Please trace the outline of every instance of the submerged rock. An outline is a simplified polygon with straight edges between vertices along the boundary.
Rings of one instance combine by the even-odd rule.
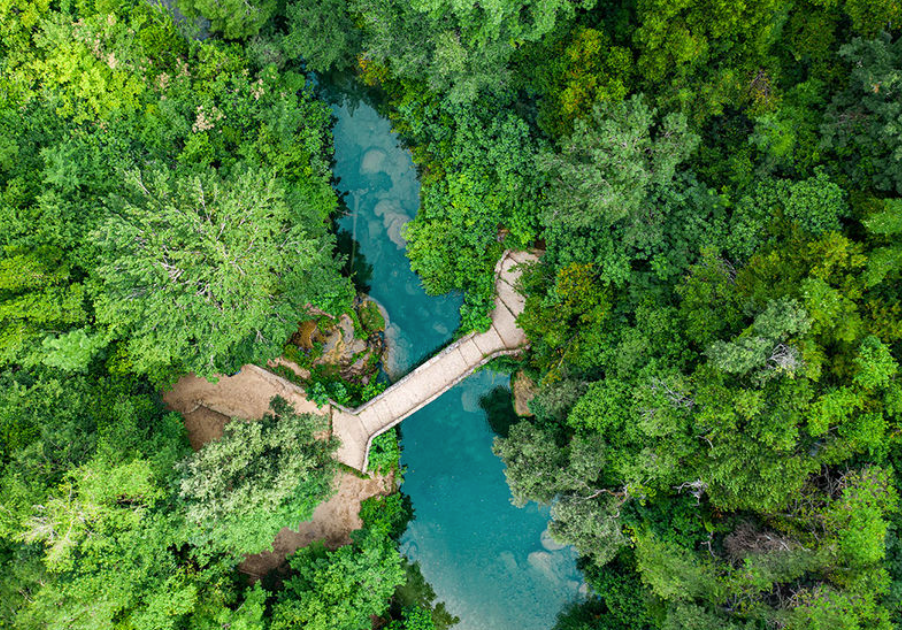
[[[552,538],[550,533],[547,527],[543,531],[541,535],[541,544],[543,548],[549,551],[556,551],[562,549],[567,546],[559,543]]]
[[[378,148],[372,148],[365,153],[361,163],[360,172],[363,174],[373,174],[381,172],[387,172],[386,163],[387,156],[386,152]]]

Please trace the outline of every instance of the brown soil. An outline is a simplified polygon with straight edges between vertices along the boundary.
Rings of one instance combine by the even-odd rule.
[[[171,390],[163,393],[163,399],[168,407],[183,414],[192,414],[200,405],[219,415],[249,419],[259,419],[268,410],[270,400],[277,395],[287,400],[300,413],[326,414],[325,409],[321,410],[312,402],[305,398],[302,391],[272,374],[254,366],[245,366],[237,375],[221,378],[215,383],[190,375],[179,380]],[[192,438],[192,444],[202,445],[206,441],[202,433]],[[203,429],[209,431],[208,440],[217,435],[206,424]],[[193,428],[186,423],[190,435]]]
[[[272,368],[280,366],[286,367],[301,379],[305,380],[310,379],[311,375],[310,371],[301,367],[297,364],[282,357],[278,357],[267,364]]]
[[[531,417],[535,415],[529,409],[528,404],[536,395],[538,391],[538,385],[521,370],[515,376],[512,380],[512,388],[514,399],[514,406],[516,414],[522,417]]]
[[[308,350],[312,349],[313,345],[319,336],[316,321],[308,320],[300,323],[297,333],[292,337],[291,342],[303,349]]]
[[[214,411],[204,406],[197,406],[196,410],[183,414],[185,426],[188,432],[189,441],[193,450],[198,450],[209,441],[218,439],[222,437],[224,427],[230,420],[229,416]]]
[[[327,414],[327,407],[322,410],[304,397],[302,390],[257,367],[245,366],[240,373],[230,377],[222,377],[215,383],[190,375],[179,380],[171,390],[163,393],[163,398],[168,407],[183,414],[191,445],[196,451],[207,442],[222,437],[224,425],[232,418],[259,419],[268,409],[270,399],[278,395],[290,402],[299,413]],[[337,477],[338,491],[330,500],[317,507],[311,521],[300,523],[296,529],[282,529],[273,544],[273,551],[247,557],[239,568],[254,579],[279,566],[287,555],[315,540],[321,540],[331,549],[351,542],[348,534],[362,525],[358,515],[361,501],[369,497],[391,492],[393,481],[391,477],[372,476],[366,480],[348,473],[342,473]]]
[[[360,503],[367,498],[391,492],[392,478],[378,477],[363,479],[349,473],[343,473],[338,476],[339,483],[338,492],[328,501],[319,505],[315,511],[311,521],[301,523],[294,529],[285,528],[280,531],[274,542],[272,551],[246,556],[244,561],[239,565],[239,570],[256,579],[279,567],[288,555],[314,541],[323,541],[327,548],[333,549],[351,543],[349,533],[363,526],[359,516]]]

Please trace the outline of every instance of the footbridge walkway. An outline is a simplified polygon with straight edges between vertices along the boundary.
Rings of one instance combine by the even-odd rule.
[[[437,398],[495,357],[516,353],[528,342],[515,320],[523,310],[525,299],[513,288],[521,272],[519,265],[537,260],[535,253],[508,251],[495,267],[496,295],[491,327],[485,333],[472,333],[454,342],[394,384],[381,394],[356,409],[349,409],[333,402],[320,408],[307,398],[302,388],[258,366],[247,365],[236,375],[221,378],[215,383],[190,375],[179,380],[172,390],[162,395],[169,408],[183,413],[193,447],[198,448],[205,442],[219,437],[226,422],[233,417],[252,419],[262,417],[272,397],[278,395],[289,401],[298,412],[330,415],[333,435],[340,439],[337,460],[360,471],[366,471],[369,451],[373,439],[396,425]]]
[[[369,451],[373,439],[396,425],[437,398],[496,357],[515,353],[527,343],[525,335],[516,323],[516,318],[523,310],[525,300],[514,288],[521,271],[518,265],[536,260],[536,256],[528,252],[509,252],[505,253],[496,266],[496,295],[491,327],[485,333],[472,333],[456,341],[419,366],[379,395],[356,409],[349,409],[333,404],[332,415],[333,434],[342,441],[336,456],[342,463],[362,471],[366,470]]]

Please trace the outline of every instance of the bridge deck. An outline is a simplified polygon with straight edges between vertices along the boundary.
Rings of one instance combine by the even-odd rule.
[[[516,325],[516,318],[523,310],[525,299],[513,289],[520,274],[519,264],[536,260],[535,255],[525,252],[506,252],[496,267],[496,297],[491,326],[485,333],[473,333],[458,340],[415,369],[380,395],[354,410],[335,408],[332,415],[333,432],[342,440],[337,456],[340,461],[359,470],[366,470],[369,448],[373,439],[396,425],[437,398],[495,357],[515,352],[527,343],[524,332]]]

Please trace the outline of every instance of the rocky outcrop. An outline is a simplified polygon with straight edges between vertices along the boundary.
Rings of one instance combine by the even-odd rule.
[[[384,331],[385,321],[379,306],[368,297],[361,296],[355,301],[354,312],[343,313],[337,317],[327,316],[303,322],[289,342],[298,349],[295,360],[302,370],[308,371],[318,367],[332,369],[334,374],[342,379],[366,383],[375,375],[385,352]],[[295,373],[300,375],[296,368]]]

